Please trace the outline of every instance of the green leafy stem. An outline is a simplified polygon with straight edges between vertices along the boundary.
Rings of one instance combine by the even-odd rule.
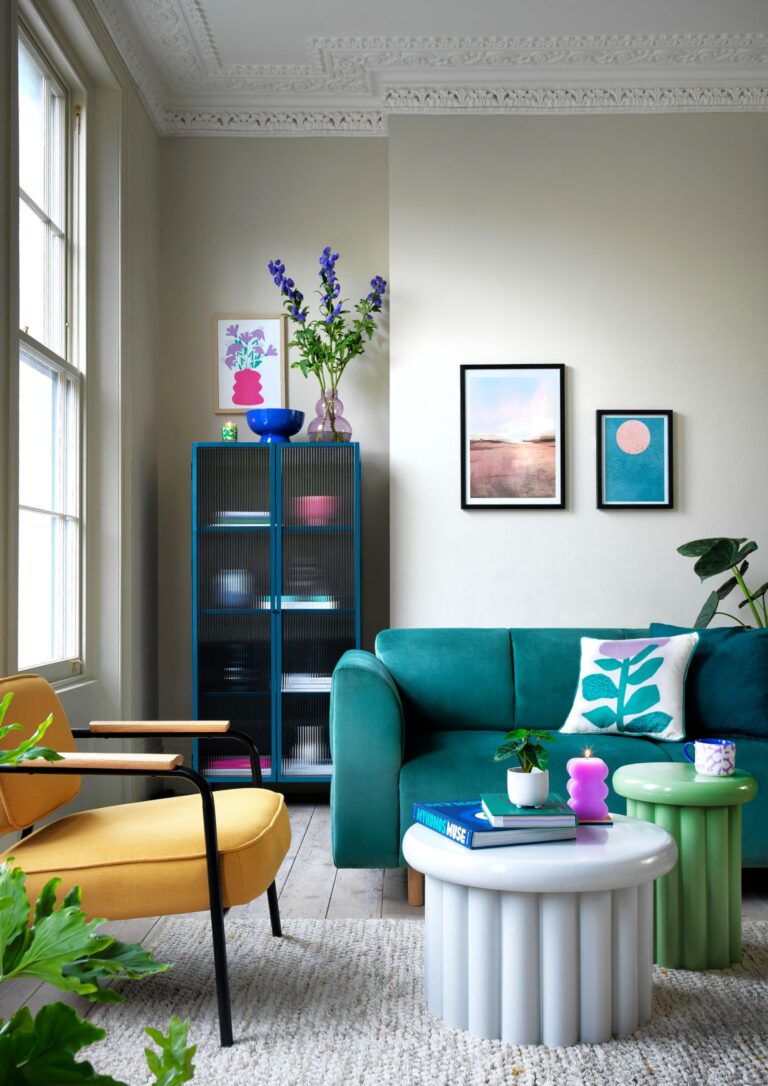
[[[693,569],[702,582],[711,577],[730,571],[731,576],[708,596],[694,623],[695,628],[706,628],[716,614],[730,618],[742,627],[751,628],[740,616],[720,610],[719,604],[738,586],[745,598],[738,606],[738,610],[749,608],[755,627],[764,628],[768,626],[768,608],[766,604],[768,580],[751,592],[743,578],[750,565],[746,558],[758,549],[758,543],[742,538],[714,537],[691,541],[677,548],[680,555],[697,558]]]

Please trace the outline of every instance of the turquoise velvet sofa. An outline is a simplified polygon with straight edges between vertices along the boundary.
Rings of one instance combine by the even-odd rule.
[[[505,791],[507,762],[493,763],[493,755],[505,731],[518,727],[549,729],[557,733],[569,713],[578,679],[582,635],[614,640],[648,635],[648,629],[584,628],[424,629],[385,630],[376,637],[375,655],[357,650],[345,652],[333,673],[330,715],[331,746],[334,766],[331,790],[332,843],[334,863],[340,867],[390,868],[403,865],[401,840],[410,823],[413,802],[479,797],[482,791]],[[638,762],[683,760],[682,744],[627,736],[560,734],[550,748],[550,788],[566,795],[566,761],[588,746],[609,765],[611,772],[623,765]],[[758,797],[744,809],[743,865],[764,868],[768,861],[768,738],[734,734],[724,721],[723,735],[735,735],[739,767],[751,772],[758,780]],[[625,800],[609,789],[609,810],[625,813]]]

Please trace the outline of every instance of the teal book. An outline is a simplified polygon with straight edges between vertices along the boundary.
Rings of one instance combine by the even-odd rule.
[[[413,820],[464,847],[472,849],[491,847],[540,843],[550,841],[576,839],[575,823],[569,827],[548,826],[509,830],[493,828],[488,821],[488,817],[477,800],[466,801],[447,801],[435,803],[414,803],[412,810]]]
[[[539,807],[521,807],[511,803],[506,794],[499,793],[481,795],[481,806],[493,827],[513,829],[554,827],[576,827],[578,818],[557,793],[550,793],[545,804]]]

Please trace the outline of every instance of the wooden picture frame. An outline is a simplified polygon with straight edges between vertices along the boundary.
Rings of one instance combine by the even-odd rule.
[[[597,508],[602,509],[672,509],[674,500],[673,485],[673,411],[668,409],[631,411],[601,409],[596,412],[596,446]]]
[[[284,315],[240,315],[216,314],[213,323],[214,365],[214,410],[216,414],[232,415],[245,413],[255,407],[286,407],[286,385],[287,353]]]
[[[461,434],[461,509],[564,509],[566,500],[565,455],[565,368],[563,364],[493,364],[460,366]]]

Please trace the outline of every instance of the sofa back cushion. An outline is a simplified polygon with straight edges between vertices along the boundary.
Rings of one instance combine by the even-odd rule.
[[[511,730],[514,718],[514,695],[510,638],[508,629],[391,629],[380,632],[376,640],[376,654],[392,675],[399,689],[409,730]]]
[[[521,727],[557,730],[563,725],[572,707],[578,683],[581,655],[581,638],[586,637],[616,640],[646,635],[648,630],[609,628],[522,628],[511,630],[514,683],[514,727]]]
[[[768,629],[744,630],[740,627],[715,627],[696,631],[699,635],[699,644],[687,673],[685,685],[686,731],[689,737],[706,736],[727,737],[740,735],[768,738]],[[650,628],[652,636],[668,636],[688,632],[689,628],[653,622]]]

